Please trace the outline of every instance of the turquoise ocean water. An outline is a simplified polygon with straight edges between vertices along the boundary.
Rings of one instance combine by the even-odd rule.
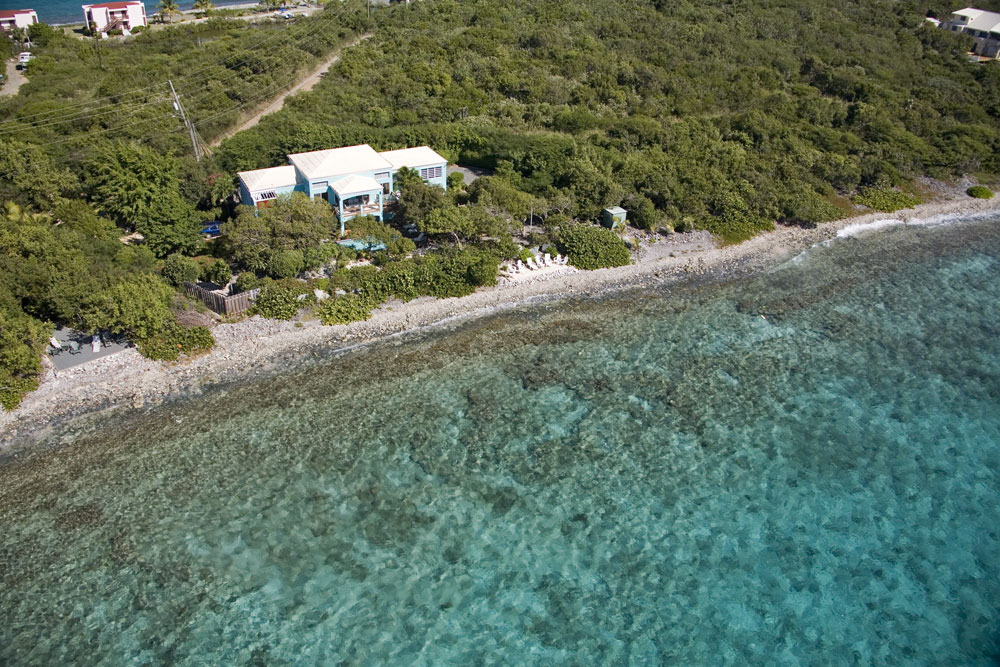
[[[872,664],[895,665],[996,664],[1000,647],[1000,219],[932,228],[895,228],[818,247],[777,270],[733,283],[653,289],[605,299],[535,306],[329,358],[303,361],[268,379],[208,390],[203,395],[90,425],[60,426],[37,451],[0,462],[0,663],[52,665],[521,664]]]

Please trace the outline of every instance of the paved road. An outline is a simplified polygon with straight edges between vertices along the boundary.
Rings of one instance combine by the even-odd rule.
[[[91,335],[61,327],[55,331],[54,337],[62,344],[62,349],[56,352],[51,345],[47,346],[47,352],[57,370],[62,370],[88,362],[120,351],[127,348],[127,341],[122,340],[114,341],[108,337],[104,338],[104,344],[98,352],[93,352],[91,344]]]

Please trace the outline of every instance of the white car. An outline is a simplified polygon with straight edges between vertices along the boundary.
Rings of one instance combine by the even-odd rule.
[[[22,68],[29,62],[33,59],[33,55],[29,52],[21,52],[18,57],[18,62],[17,60],[18,67]]]

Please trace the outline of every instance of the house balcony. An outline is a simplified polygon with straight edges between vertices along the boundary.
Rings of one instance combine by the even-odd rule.
[[[380,207],[378,203],[370,204],[350,205],[343,206],[344,219],[362,215],[369,215],[380,216]]]

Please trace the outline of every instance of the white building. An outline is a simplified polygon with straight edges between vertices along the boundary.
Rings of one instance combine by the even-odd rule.
[[[147,25],[144,3],[139,0],[130,0],[121,2],[111,2],[96,4],[82,5],[85,17],[85,25],[104,36],[114,30],[121,30],[124,35],[130,35],[132,30],[138,27]]]
[[[0,10],[0,30],[8,31],[17,28],[26,28],[31,25],[39,22],[35,11],[31,9],[24,9],[22,10]]]
[[[955,11],[951,14],[948,20],[941,23],[942,28],[955,32],[962,32],[974,38],[975,42],[973,52],[986,58],[1000,59],[1000,14],[972,8],[966,8]]]
[[[427,146],[377,152],[367,144],[352,146],[288,155],[289,165],[250,171],[238,172],[241,203],[258,208],[268,207],[279,196],[296,191],[301,192],[314,199],[320,198],[328,202],[336,210],[341,223],[341,234],[347,220],[360,215],[371,215],[384,220],[384,206],[393,197],[395,176],[401,168],[414,169],[426,183],[447,188],[446,159]]]

